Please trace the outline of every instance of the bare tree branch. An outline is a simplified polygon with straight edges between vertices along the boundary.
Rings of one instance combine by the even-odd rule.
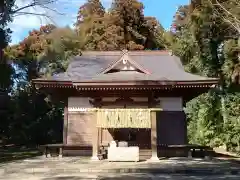
[[[46,17],[50,18],[52,16],[46,15],[48,14],[38,13],[24,12],[19,12],[17,13],[16,13],[12,16],[14,17],[24,15],[33,15]]]
[[[240,22],[239,18],[238,20],[237,17],[234,15],[229,11],[221,4],[217,1],[219,0],[216,0],[216,4],[217,2],[216,6],[217,4],[220,8],[221,6],[221,10],[222,9],[228,14],[232,16],[236,21]]]
[[[234,29],[238,31],[239,35],[240,33],[240,19],[225,7],[217,0],[214,1],[217,3],[213,4],[212,1],[213,0],[208,0],[208,2],[214,7],[212,8],[217,7],[219,8],[225,12],[224,15],[221,11],[220,13],[217,8],[214,9],[215,13],[219,16],[226,22],[230,24]],[[238,3],[237,1],[234,3]],[[240,4],[239,2],[239,6],[240,8]]]
[[[62,13],[58,12],[58,11],[47,6],[59,0],[32,0],[32,2],[27,5],[21,7],[14,10],[10,12],[9,12],[12,16],[13,17],[21,16],[26,15],[31,15],[36,16],[43,17],[48,19],[54,23],[57,23],[53,20],[52,16],[48,15],[46,14],[48,13],[37,13],[37,11],[36,7],[40,7],[40,8],[49,10],[54,12],[60,15],[65,15]],[[27,12],[22,10],[25,10],[29,8],[32,8],[36,10],[36,13],[32,12]],[[42,21],[41,17],[40,20],[41,21]]]
[[[25,6],[23,6],[19,8],[17,8],[17,9],[10,12],[10,14],[14,14],[22,10],[32,7],[44,5],[50,4],[58,0],[49,0],[45,1],[37,0],[33,0],[33,2]]]
[[[61,13],[55,9],[50,8],[45,5],[41,5],[39,6],[45,9],[47,9],[56,13],[60,15],[65,15],[65,13]]]

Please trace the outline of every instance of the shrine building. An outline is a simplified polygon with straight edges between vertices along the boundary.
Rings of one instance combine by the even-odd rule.
[[[173,145],[183,145],[188,144],[187,135],[187,125],[186,118],[183,108],[186,102],[216,86],[218,83],[218,78],[210,78],[192,74],[185,71],[180,58],[167,51],[128,51],[89,51],[83,52],[81,56],[77,56],[72,58],[66,72],[57,74],[49,78],[41,78],[33,80],[35,87],[43,91],[47,94],[60,101],[64,101],[65,106],[64,110],[63,141],[64,148],[63,155],[82,155],[89,156],[94,160],[108,158],[108,159],[139,160],[156,159],[162,156],[172,155],[177,152],[168,151],[161,147],[167,147]]]

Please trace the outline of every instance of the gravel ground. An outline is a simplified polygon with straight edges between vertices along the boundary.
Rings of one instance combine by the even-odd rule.
[[[194,180],[203,180],[201,179],[212,180],[219,179],[240,180],[240,163],[234,163],[227,160],[207,160],[179,158],[162,160],[156,163],[142,162],[115,162],[101,161],[93,162],[86,158],[77,157],[69,158],[46,158],[37,158],[26,160],[21,160],[8,163],[0,164],[0,179],[27,180],[27,179],[34,180],[65,180],[69,179],[73,180],[84,179],[91,179],[108,180],[112,179],[121,180],[149,179],[178,180],[185,180],[189,179]]]

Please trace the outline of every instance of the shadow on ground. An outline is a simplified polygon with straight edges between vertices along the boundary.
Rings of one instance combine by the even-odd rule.
[[[116,167],[118,163],[110,163],[109,173],[105,171],[97,174],[93,177],[94,173],[90,173],[84,176],[83,174],[78,174],[74,175],[74,173],[68,176],[65,174],[61,176],[61,175],[57,173],[42,179],[43,180],[69,180],[67,179],[76,180],[87,179],[110,180],[138,180],[136,179],[143,180],[159,179],[166,180],[226,180],[240,180],[240,165],[237,163],[233,163],[229,161],[225,160],[220,160],[214,159],[210,161],[207,161],[199,159],[194,159],[190,160],[182,158],[172,158],[170,159],[161,161],[158,163],[141,163],[135,164],[135,166],[130,163],[124,163],[124,165]]]
[[[102,175],[95,178],[91,177],[68,176],[58,177],[45,178],[41,180],[81,180],[86,179],[107,180],[149,180],[155,179],[170,180],[239,180],[239,177],[237,176],[232,176],[228,175],[222,176],[205,176],[207,175],[198,176],[190,175],[192,176],[184,175],[166,175],[154,175],[150,174],[138,175],[137,174],[133,175],[125,175],[117,174],[119,175],[114,175],[110,176],[106,175],[107,176],[102,176]]]
[[[14,146],[1,146],[0,149],[0,164],[9,162],[17,160],[21,160],[24,159],[36,157],[40,155],[41,153],[37,148],[33,147],[29,148],[30,147]]]

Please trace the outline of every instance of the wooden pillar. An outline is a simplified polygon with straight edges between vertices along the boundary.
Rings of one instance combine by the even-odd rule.
[[[63,130],[63,144],[66,145],[67,143],[67,139],[68,125],[68,106],[66,101],[65,104],[64,111],[64,115]]]
[[[159,159],[157,155],[157,124],[156,111],[151,111],[151,143],[152,155],[150,159],[148,160],[151,161],[159,161]]]
[[[92,155],[91,160],[95,161],[99,160],[98,156],[99,144],[99,128],[95,125],[97,125],[97,112],[93,112],[94,114],[94,116],[93,121],[94,121],[92,129],[93,130],[92,137]]]
[[[62,158],[63,156],[63,147],[61,145],[59,148],[59,157]]]

